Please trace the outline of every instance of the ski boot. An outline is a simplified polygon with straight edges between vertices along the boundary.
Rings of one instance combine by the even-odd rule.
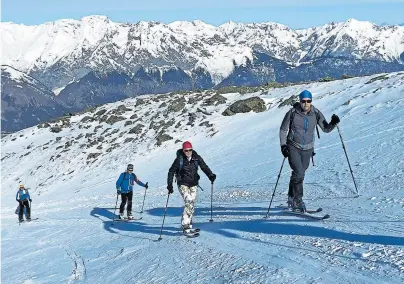
[[[127,217],[130,221],[131,220],[135,218],[133,217],[132,212],[128,211],[127,213]]]
[[[118,218],[121,219],[126,219],[124,217],[124,213],[123,212],[121,213],[120,211]]]
[[[292,196],[288,196],[287,204],[288,208],[292,208],[293,206],[293,202],[294,198]]]
[[[303,198],[295,198],[293,199],[292,210],[295,211],[299,212],[304,213],[306,212],[306,208],[305,204],[302,199]]]

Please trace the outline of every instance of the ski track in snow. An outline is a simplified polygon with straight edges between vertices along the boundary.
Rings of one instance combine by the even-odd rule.
[[[7,138],[2,141],[2,283],[283,283],[404,283],[404,199],[402,183],[404,176],[404,161],[402,157],[404,146],[403,108],[404,74],[392,73],[387,81],[367,84],[369,77],[305,86],[314,90],[315,96],[328,92],[334,95],[326,95],[315,104],[329,118],[332,113],[341,113],[341,131],[359,191],[360,196],[355,198],[356,193],[337,130],[329,134],[321,133],[321,138],[316,144],[315,167],[311,163],[305,179],[305,201],[309,209],[323,207],[323,214],[330,214],[331,218],[325,221],[315,221],[285,214],[276,206],[286,201],[290,169],[286,162],[274,198],[268,219],[262,219],[266,214],[282,161],[278,143],[279,124],[288,108],[272,109],[260,114],[239,114],[231,118],[220,117],[221,109],[210,120],[220,132],[211,138],[206,138],[202,128],[191,134],[187,132],[179,134],[193,142],[194,146],[218,177],[214,187],[213,204],[213,222],[209,222],[210,216],[210,183],[201,172],[201,186],[204,190],[198,190],[194,223],[201,228],[200,237],[190,239],[182,236],[180,230],[181,198],[177,190],[170,197],[161,241],[158,241],[167,197],[165,183],[168,168],[171,164],[178,146],[173,143],[156,150],[150,150],[148,145],[125,145],[122,150],[104,157],[100,164],[80,165],[81,150],[51,164],[43,152],[32,150],[55,138],[48,132],[36,136],[31,134],[32,128],[17,133],[26,135],[13,143]],[[116,199],[115,180],[128,162],[135,162],[135,171],[142,181],[149,182],[142,220],[125,223],[112,222]],[[14,190],[20,181],[32,188],[32,217],[39,217],[38,221],[18,225]],[[144,193],[143,187],[134,190],[133,209],[135,217],[140,215]],[[302,86],[292,87],[272,91],[263,99],[280,97],[298,91]],[[33,142],[30,156],[18,159]],[[379,96],[373,96],[374,85],[381,88]],[[130,157],[122,154],[134,148],[138,150]],[[237,99],[247,97],[229,94],[228,98]],[[384,89],[392,85],[397,87],[389,93]],[[342,104],[353,97],[357,97],[348,105]],[[77,170],[71,175],[62,175],[73,169]],[[78,133],[86,133],[84,128]]]

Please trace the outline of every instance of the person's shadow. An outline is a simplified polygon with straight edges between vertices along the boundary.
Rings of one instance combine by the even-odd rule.
[[[125,221],[116,221],[117,215],[114,215],[113,210],[116,208],[110,208],[94,207],[90,214],[92,216],[102,221],[104,225],[105,230],[111,233],[118,234],[134,238],[142,239],[146,239],[156,241],[156,239],[146,237],[142,237],[131,235],[125,235],[120,232],[127,231],[140,232],[146,235],[155,235],[160,236],[160,232],[162,236],[172,236],[179,235],[180,233],[179,227],[164,226],[161,232],[161,225],[157,226],[153,226],[145,224],[143,220]]]
[[[336,239],[353,242],[367,243],[371,243],[383,245],[393,245],[404,246],[404,237],[350,233],[322,227],[307,225],[311,221],[307,219],[281,219],[277,218],[271,219],[264,219],[257,216],[262,216],[266,209],[262,207],[214,207],[213,212],[214,222],[208,222],[211,213],[210,208],[202,208],[196,210],[194,218],[206,217],[207,222],[201,222],[198,219],[198,224],[202,230],[229,238],[238,238],[242,239],[245,238],[236,232],[241,232],[271,235],[281,235],[304,236],[327,239]],[[135,231],[153,235],[160,235],[161,229],[161,225],[154,226],[146,224],[141,220],[128,222],[113,221],[114,214],[110,210],[115,208],[104,208],[94,207],[90,214],[104,222],[104,228],[111,233],[119,233],[119,231]],[[164,226],[162,235],[169,236],[181,235],[179,227],[168,226]],[[166,217],[180,217],[183,210],[183,207],[169,207],[166,212]],[[163,217],[165,208],[153,208],[146,211],[149,215]],[[270,216],[285,216],[280,208],[272,208]],[[254,219],[246,220],[244,216],[255,216]],[[242,220],[234,218],[238,215],[243,216]],[[302,221],[304,225],[295,224]],[[135,238],[143,238],[141,237],[131,236]],[[314,223],[320,222],[313,220]]]

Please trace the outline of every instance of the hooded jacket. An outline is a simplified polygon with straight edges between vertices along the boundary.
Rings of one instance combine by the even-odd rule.
[[[292,109],[287,112],[282,122],[280,129],[280,145],[292,145],[299,149],[306,150],[314,148],[315,134],[315,129],[316,125],[319,125],[323,132],[327,133],[332,131],[336,126],[328,123],[321,112],[312,105],[309,112],[306,115],[301,107],[300,103],[295,103]],[[289,123],[293,112],[294,114],[292,124]]]
[[[116,182],[116,189],[121,191],[121,193],[127,193],[133,191],[133,187],[135,182],[139,185],[143,187],[145,187],[145,184],[140,181],[136,176],[134,173],[130,173],[126,171],[123,173],[121,173],[117,181]]]
[[[176,175],[178,185],[197,186],[200,178],[197,171],[198,171],[198,165],[206,175],[209,176],[213,173],[204,161],[201,156],[200,157],[194,149],[192,152],[191,160],[189,162],[186,156],[181,149],[176,152],[177,156],[169,170],[168,174],[167,183],[170,186],[173,182],[174,175]],[[180,164],[181,156],[183,161],[183,165],[181,169]]]

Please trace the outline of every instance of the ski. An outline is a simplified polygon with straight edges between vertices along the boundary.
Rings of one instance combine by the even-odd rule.
[[[194,233],[199,233],[200,232],[200,228],[194,228],[189,230],[191,231],[189,232]]]
[[[144,218],[142,217],[138,217],[140,218],[135,218],[127,219],[129,218],[119,219],[114,219],[114,221],[126,222],[137,221],[141,220]]]
[[[29,222],[40,219],[38,218],[32,218],[29,220],[25,220],[17,222],[20,223],[24,223]]]
[[[330,217],[330,215],[328,214],[322,216],[314,215],[313,215],[309,213],[305,213],[296,211],[288,210],[284,210],[283,212],[287,214],[289,214],[297,216],[306,217],[312,219],[318,220],[322,220],[329,219]]]
[[[322,212],[323,209],[320,207],[318,208],[313,210],[311,209],[306,209],[306,213],[310,214],[314,214],[317,213]],[[280,209],[291,210],[289,209],[291,208],[286,205],[281,204],[281,205],[276,206],[276,208],[282,208]]]
[[[191,233],[184,233],[182,234],[188,238],[192,238],[197,237],[201,234],[198,232],[194,232],[196,233],[189,232]]]

